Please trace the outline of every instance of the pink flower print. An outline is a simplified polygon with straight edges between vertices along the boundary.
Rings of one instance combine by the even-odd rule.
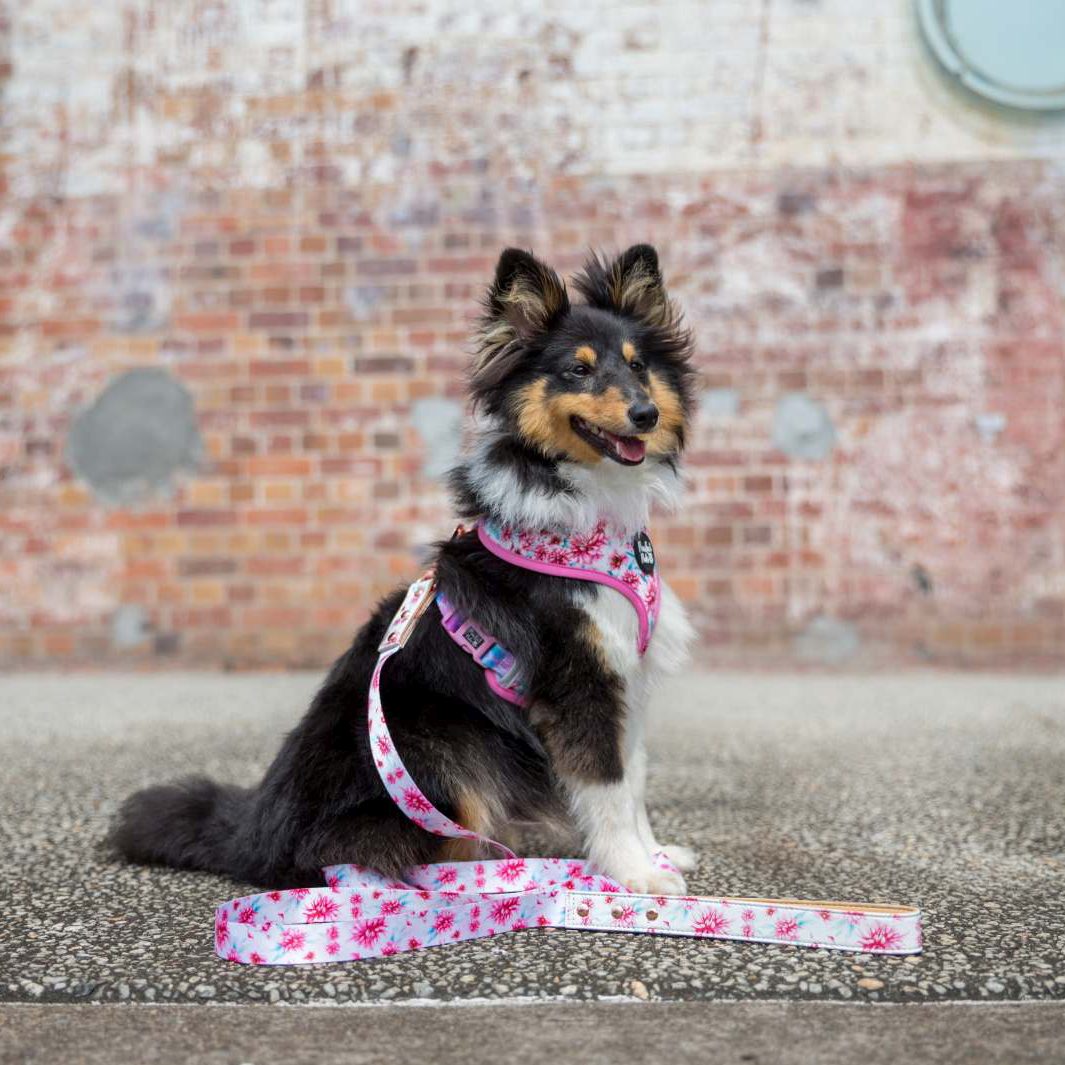
[[[454,883],[458,878],[458,871],[453,867],[447,866],[440,869],[438,875],[438,879],[441,884],[445,884]]]
[[[309,895],[311,889],[306,887],[296,888],[290,889],[290,892],[294,898],[301,901]]]
[[[741,915],[742,920],[749,922],[755,920],[755,914],[753,910],[748,908],[743,911]]]
[[[634,589],[638,589],[640,582],[640,576],[634,571],[628,569],[621,577],[622,582]]]
[[[453,912],[448,910],[443,910],[438,914],[434,923],[434,931],[442,933],[449,930],[454,926],[455,916]]]
[[[749,923],[744,923],[741,930],[743,936],[749,938],[753,936],[754,932],[753,925]]]
[[[626,554],[616,551],[611,554],[610,561],[610,570],[616,570],[622,568],[626,563],[627,559]]]
[[[334,956],[339,953],[340,947],[337,942],[331,942],[327,944],[326,953],[331,956]]]
[[[303,932],[296,929],[287,929],[282,935],[280,941],[281,949],[287,952],[302,949],[305,943],[305,936]]]
[[[489,910],[492,921],[498,924],[505,924],[512,918],[519,908],[520,902],[519,898],[505,898],[497,901],[491,905]]]
[[[791,941],[797,940],[799,927],[796,919],[789,917],[783,917],[777,920],[775,927],[775,936],[779,939]]]
[[[335,941],[339,939],[339,929],[335,926],[329,928],[328,933],[328,939]]]
[[[694,925],[694,931],[700,935],[719,935],[727,932],[729,925],[729,918],[719,910],[710,907],[698,916]]]
[[[576,861],[570,863],[567,868],[566,874],[568,878],[578,878],[584,875],[583,863]]]
[[[414,950],[419,949],[422,945],[421,941],[414,937],[411,937],[408,941],[407,945],[409,950]]]
[[[246,925],[254,925],[257,914],[252,906],[245,906],[240,912],[238,918],[238,923]]]
[[[398,953],[398,948],[394,942],[388,942],[383,947],[381,953],[382,956],[391,956]]]
[[[606,537],[600,525],[594,532],[586,536],[578,534],[573,536],[570,541],[572,556],[578,562],[587,563],[597,561],[602,555]]]
[[[405,789],[403,795],[403,803],[409,809],[419,813],[428,813],[433,809],[432,805],[425,797],[418,788],[411,786]]]
[[[236,949],[232,949],[226,954],[226,959],[231,962],[239,962],[240,958],[238,953]]]
[[[249,961],[253,964],[258,965],[264,964],[265,958],[256,952],[252,952],[249,957]]]
[[[612,920],[615,925],[619,927],[633,927],[635,921],[636,911],[634,907],[630,905],[625,905],[615,908],[612,912]]]
[[[554,548],[547,552],[546,561],[552,564],[563,566],[569,566],[571,559],[570,552],[562,548]]]
[[[361,946],[368,948],[373,947],[384,932],[387,923],[384,917],[377,917],[359,921],[352,932],[352,940]]]
[[[386,777],[387,784],[394,785],[404,776],[404,770],[400,769],[396,769],[388,773]]]
[[[548,547],[542,544],[537,544],[532,552],[534,560],[542,562],[547,561],[550,553]]]
[[[224,946],[229,939],[228,914],[226,911],[222,911],[216,916],[215,933],[215,941],[218,948]]]
[[[498,873],[501,879],[508,883],[513,883],[525,872],[526,864],[523,859],[511,859],[501,863]]]
[[[395,915],[403,912],[403,903],[397,899],[390,899],[383,902],[380,907],[380,911],[381,915]]]
[[[270,891],[267,896],[271,901],[275,902],[279,902],[282,897],[281,892],[277,891]]]
[[[334,891],[338,891],[340,887],[340,879],[337,875],[333,874],[327,878],[327,883],[330,889]]]
[[[516,931],[525,930],[528,926],[527,922],[523,919],[519,919],[514,922],[512,926],[512,930],[518,930]]]
[[[875,924],[862,936],[861,943],[862,950],[875,951],[890,950],[898,948],[902,941],[902,936],[897,930],[885,924]]]
[[[310,905],[305,908],[304,915],[309,922],[332,920],[339,914],[339,905],[335,900],[325,895],[318,895]]]
[[[821,920],[826,923],[831,920],[831,912],[825,909],[821,909],[818,914]]]
[[[549,919],[545,915],[541,915],[537,917],[537,924],[542,927],[547,927],[550,923]]]
[[[657,582],[648,582],[644,594],[644,599],[648,606],[653,606],[656,602],[658,598],[658,591]]]
[[[392,746],[388,738],[384,736],[379,736],[376,741],[377,748],[382,756],[386,757],[392,753]]]

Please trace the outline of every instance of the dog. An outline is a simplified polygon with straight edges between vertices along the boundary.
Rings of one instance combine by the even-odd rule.
[[[424,795],[444,813],[483,836],[512,840],[515,826],[566,821],[580,833],[586,856],[598,870],[640,893],[681,894],[697,858],[688,848],[659,846],[646,813],[645,708],[654,678],[682,667],[693,633],[680,602],[663,581],[657,587],[657,622],[645,655],[637,648],[637,617],[618,590],[585,580],[568,580],[510,564],[493,554],[471,529],[433,546],[433,563],[440,590],[520,662],[529,695],[524,709],[501,697],[432,613],[422,616],[401,653],[382,678],[380,692],[395,746]],[[473,408],[480,415],[472,444],[449,478],[457,513],[465,521],[491,520],[516,528],[576,533],[609,524],[627,537],[644,529],[653,502],[676,506],[681,488],[680,460],[693,407],[692,336],[664,285],[656,250],[642,243],[612,259],[593,254],[573,282],[580,301],[572,303],[559,274],[526,250],[503,250],[476,328],[476,348],[469,379]],[[413,864],[480,857],[476,842],[442,839],[419,827],[390,799],[376,771],[366,721],[368,690],[381,639],[404,597],[400,590],[384,599],[332,668],[303,719],[287,737],[258,787],[246,789],[197,778],[138,791],[124,801],[108,838],[126,860],[213,872],[266,887],[318,885],[329,864],[357,863],[396,877]]]

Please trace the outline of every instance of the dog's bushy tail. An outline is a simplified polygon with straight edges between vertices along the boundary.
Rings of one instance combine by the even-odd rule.
[[[237,877],[244,875],[239,856],[242,849],[240,844],[251,809],[253,791],[219,784],[205,777],[194,777],[170,784],[155,786],[133,793],[122,804],[108,837],[109,844],[128,861],[206,871]]]

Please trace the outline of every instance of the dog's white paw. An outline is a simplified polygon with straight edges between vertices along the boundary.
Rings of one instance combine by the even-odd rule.
[[[684,878],[678,873],[649,865],[638,870],[631,870],[614,877],[633,893],[649,895],[686,895],[686,883]]]
[[[663,845],[661,850],[673,865],[684,874],[694,871],[698,864],[698,854],[694,849],[681,845]]]

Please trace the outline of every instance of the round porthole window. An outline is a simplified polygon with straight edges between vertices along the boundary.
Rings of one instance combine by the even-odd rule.
[[[1029,110],[1065,110],[1065,0],[915,0],[920,24],[930,49],[943,67],[967,89],[999,104]]]

